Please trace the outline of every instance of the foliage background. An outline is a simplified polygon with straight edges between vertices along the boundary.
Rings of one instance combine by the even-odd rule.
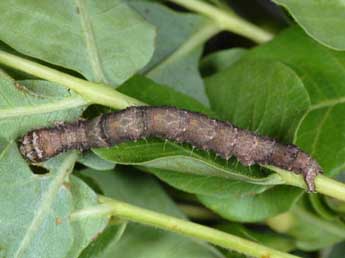
[[[81,116],[90,118],[113,109],[120,109],[132,104],[171,105],[203,113],[278,139],[286,143],[295,143],[318,160],[327,176],[343,182],[345,110],[344,2],[340,0],[322,1],[307,0],[243,1],[200,1],[196,0],[146,1],[142,0],[64,1],[2,0],[0,4],[0,63],[4,64],[0,74],[0,206],[0,253],[2,257],[118,257],[130,257],[240,257],[234,245],[231,252],[191,238],[139,224],[129,223],[120,215],[109,220],[110,213],[104,212],[99,204],[100,194],[131,204],[184,220],[191,220],[284,252],[290,252],[301,257],[343,257],[345,236],[344,215],[344,186],[324,188],[320,183],[320,191],[336,198],[304,193],[299,181],[289,181],[284,172],[274,173],[275,169],[256,166],[248,168],[242,166],[234,159],[226,162],[215,155],[184,145],[152,139],[126,143],[107,149],[97,149],[82,155],[75,152],[68,152],[41,164],[30,165],[20,155],[17,148],[17,139],[31,129],[53,125],[58,121],[72,121]],[[7,52],[34,62],[8,57]],[[134,215],[139,220],[144,213]]]

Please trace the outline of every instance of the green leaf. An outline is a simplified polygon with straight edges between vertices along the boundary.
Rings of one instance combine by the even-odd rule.
[[[315,158],[317,159],[327,175],[334,176],[343,171],[345,167],[344,150],[344,146],[345,136],[343,132],[345,128],[345,122],[339,117],[342,117],[345,111],[345,106],[344,102],[339,104],[329,105],[329,107],[320,108],[312,111],[307,114],[302,122],[296,135],[295,141],[307,151]]]
[[[151,176],[147,174],[141,173],[130,167],[119,166],[114,169],[116,170],[100,171],[90,169],[86,169],[76,172],[83,180],[91,185],[95,185],[99,189],[103,195],[138,206],[155,211],[171,215],[180,218],[185,218],[185,217],[163,190],[157,181]]]
[[[345,224],[338,220],[330,221],[326,221],[312,212],[307,203],[306,198],[302,198],[300,202],[296,204],[290,212],[278,216],[269,220],[268,223],[271,227],[279,232],[285,233],[295,238],[297,247],[300,249],[307,251],[311,251],[318,250],[336,243],[344,239],[345,239]]]
[[[78,161],[79,162],[85,166],[96,170],[110,170],[114,168],[115,166],[115,164],[113,163],[100,158],[98,156],[91,152],[87,152],[82,155]]]
[[[345,95],[345,53],[334,51],[320,45],[308,37],[303,31],[295,27],[284,32],[273,40],[273,41],[250,52],[246,58],[263,58],[281,61],[290,66],[298,75],[303,82],[311,101],[311,105],[308,111],[304,114],[303,118],[300,122],[294,137],[294,142],[314,157],[320,164],[327,175],[333,176],[339,173],[344,166],[343,149],[344,138],[343,131],[345,127],[344,119],[338,119],[343,116]]]
[[[80,220],[72,221],[71,224],[73,231],[73,244],[66,257],[78,257],[81,252],[88,246],[90,242],[95,240],[104,230],[108,222],[108,218],[94,218],[90,220]],[[73,211],[82,209],[90,207],[96,205],[98,202],[98,197],[93,190],[77,177],[71,176],[70,189],[73,199]]]
[[[153,27],[147,23],[121,0],[91,1],[79,0],[62,4],[58,1],[51,0],[38,2],[33,0],[28,1],[24,0],[9,1],[5,0],[0,2],[0,8],[3,12],[0,18],[0,32],[2,40],[18,51],[26,55],[79,72],[89,80],[116,85],[121,83],[145,65],[150,59],[153,53],[153,44],[155,33]]]
[[[193,111],[200,112],[208,114],[214,114],[206,107],[196,100],[167,86],[158,84],[151,80],[141,75],[135,75],[118,88],[117,90],[125,94],[130,96],[134,96],[144,102],[154,106],[165,105],[174,106],[178,108],[182,108],[187,109]]]
[[[288,141],[291,140],[296,126],[303,114],[308,108],[310,104],[307,92],[304,88],[303,84],[295,72],[287,66],[279,62],[256,59],[239,61],[228,69],[226,69],[206,79],[206,86],[212,109],[216,111],[222,119],[230,121],[237,126],[255,131],[262,135],[267,135]]]
[[[323,256],[323,258],[342,258],[345,252],[345,242],[342,242],[332,247],[330,250],[326,251],[326,255]]]
[[[223,70],[237,62],[247,51],[246,49],[238,48],[232,48],[230,49],[218,51],[207,56],[203,59],[200,65],[200,69],[203,76],[206,77],[214,74]]]
[[[6,223],[0,223],[0,251],[3,257],[46,257],[57,258],[78,255],[81,251],[105,226],[107,219],[97,219],[90,221],[70,222],[69,215],[74,210],[97,204],[97,198],[93,191],[79,180],[73,179],[68,183],[68,178],[77,157],[76,154],[60,156],[56,167],[47,174],[43,175],[34,175],[19,153],[15,144],[11,142],[1,141],[0,164],[0,182],[3,193],[0,197],[0,206],[3,210],[0,214],[0,220]]]
[[[305,0],[301,1],[297,0],[272,0],[276,3],[286,8],[300,26],[304,29],[307,34],[322,44],[334,49],[341,50],[345,50],[345,6],[343,0],[323,0],[319,1],[311,0]]]
[[[261,58],[269,60],[275,60],[283,63],[289,66],[299,77],[308,92],[312,106],[312,108],[337,102],[342,100],[345,96],[345,75],[344,71],[345,61],[345,54],[342,52],[334,51],[319,44],[306,35],[299,27],[295,26],[282,32],[270,42],[253,49],[243,58]]]
[[[258,59],[252,60],[247,59],[238,62],[226,69],[206,79],[207,90],[212,108],[224,119],[228,120],[238,126],[255,131],[262,135],[268,135],[286,141],[291,141],[297,124],[310,104],[307,93],[301,81],[292,69],[279,62]],[[252,192],[241,189],[242,195],[221,196],[217,197],[199,196],[200,200],[208,207],[227,218],[238,221],[258,221],[289,209],[300,195],[300,191],[291,187],[285,186],[271,188],[264,191]]]
[[[20,81],[16,82],[8,78],[0,77],[0,85],[1,89],[0,100],[0,137],[7,139],[14,139],[31,129],[50,125],[57,121],[74,120],[79,117],[85,106],[86,102],[78,96],[70,93],[65,90],[58,89],[55,84],[43,81]]]
[[[173,233],[151,228],[141,225],[129,224],[119,240],[117,236],[118,230],[117,226],[111,226],[88,248],[84,251],[80,258],[86,258],[91,257],[95,258],[120,257],[125,253],[127,258],[156,257],[162,257],[163,253],[165,258],[182,257],[223,257],[216,249],[206,244],[196,242],[190,239]],[[181,218],[185,218],[155,180],[150,176],[131,170],[122,171],[117,168],[116,172],[112,171],[106,171],[100,172],[88,169],[82,171],[83,178],[91,179],[103,192],[107,196],[153,210]]]
[[[150,3],[142,1],[130,1],[131,5],[152,24],[156,26],[157,30],[156,49],[153,57],[150,63],[143,69],[143,74],[159,83],[169,86],[180,92],[192,97],[207,105],[208,101],[205,93],[204,84],[198,69],[199,61],[202,51],[201,44],[207,39],[209,34],[212,34],[214,29],[210,29],[204,18],[197,15],[192,14],[175,12],[168,8],[156,3]]]
[[[143,169],[148,168],[151,173],[155,169],[160,169],[173,171],[177,171],[181,173],[210,176],[215,176],[223,178],[235,179],[258,184],[271,185],[280,184],[283,182],[275,175],[268,176],[264,171],[261,171],[257,168],[250,168],[241,166],[238,162],[232,160],[228,162],[220,159],[210,153],[206,153],[192,148],[188,146],[175,143],[169,141],[163,142],[160,140],[140,140],[142,141],[123,143],[114,147],[108,148],[93,149],[94,152],[102,158],[109,161],[121,164],[132,165],[140,165]]]
[[[301,195],[301,190],[287,186],[274,187],[264,191],[255,192],[244,192],[245,188],[241,184],[239,187],[240,194],[228,196],[216,197],[204,195],[198,195],[199,200],[207,207],[221,215],[221,216],[230,220],[242,222],[252,222],[261,221],[265,219],[289,210],[294,203]],[[227,191],[230,193],[233,191]]]
[[[289,209],[294,201],[302,194],[299,189],[288,186],[273,187],[269,185],[261,185],[243,182],[229,178],[223,178],[210,175],[188,175],[167,170],[155,169],[150,168],[150,172],[153,173],[161,179],[174,187],[190,193],[195,193],[198,199],[207,207],[225,218],[233,221],[248,222],[262,221],[264,219],[281,213]]]

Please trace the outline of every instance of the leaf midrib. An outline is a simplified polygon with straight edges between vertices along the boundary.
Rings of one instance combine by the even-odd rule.
[[[31,240],[35,237],[35,234],[44,220],[47,214],[50,212],[52,204],[53,203],[58,192],[65,179],[71,171],[74,164],[78,157],[78,156],[75,152],[74,155],[69,155],[57,170],[55,178],[51,181],[49,185],[48,190],[43,196],[41,204],[39,208],[35,211],[35,215],[24,236],[14,256],[15,257],[21,257],[27,248],[30,244]]]
[[[86,49],[90,59],[90,62],[95,79],[98,82],[109,83],[107,79],[103,70],[103,67],[100,61],[100,57],[98,49],[96,42],[95,35],[92,27],[92,23],[86,9],[86,6],[84,0],[75,0],[76,7],[79,8],[80,23],[84,36],[86,47]]]

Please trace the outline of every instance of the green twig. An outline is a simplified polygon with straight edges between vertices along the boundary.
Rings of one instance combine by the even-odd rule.
[[[318,192],[337,199],[340,200],[345,201],[345,185],[342,183],[320,174],[315,179],[315,184],[317,193]],[[302,176],[300,175],[295,174],[290,171],[287,171],[276,167],[270,166],[264,166],[278,173],[286,184],[296,186],[301,188],[306,189],[306,185],[304,181]]]
[[[274,37],[270,32],[266,31],[259,27],[245,20],[239,16],[232,12],[226,11],[218,8],[205,2],[198,0],[168,0],[186,8],[206,16],[215,22],[221,29],[230,31],[243,36],[252,40],[258,43],[262,43],[270,40]]]
[[[82,96],[88,102],[107,106],[118,109],[122,109],[129,106],[136,105],[144,105],[144,103],[140,101],[113,90],[111,87],[104,84],[96,83],[87,81],[70,75],[48,67],[31,61],[5,52],[0,50],[0,63],[24,72],[59,84],[65,87],[73,90]]]
[[[188,236],[204,240],[216,245],[239,252],[252,257],[289,258],[296,258],[296,256],[281,252],[245,239],[208,227],[195,223],[145,209],[112,199],[100,196],[100,200],[103,204],[74,212],[71,216],[71,220],[79,220],[88,218],[110,216],[115,216],[119,218],[156,227]]]

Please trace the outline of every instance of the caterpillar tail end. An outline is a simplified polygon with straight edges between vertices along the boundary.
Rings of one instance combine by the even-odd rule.
[[[311,163],[308,167],[303,173],[304,180],[306,184],[308,193],[315,193],[317,192],[315,184],[315,180],[316,176],[322,173],[322,169],[321,168],[315,160],[311,160],[310,163]]]

